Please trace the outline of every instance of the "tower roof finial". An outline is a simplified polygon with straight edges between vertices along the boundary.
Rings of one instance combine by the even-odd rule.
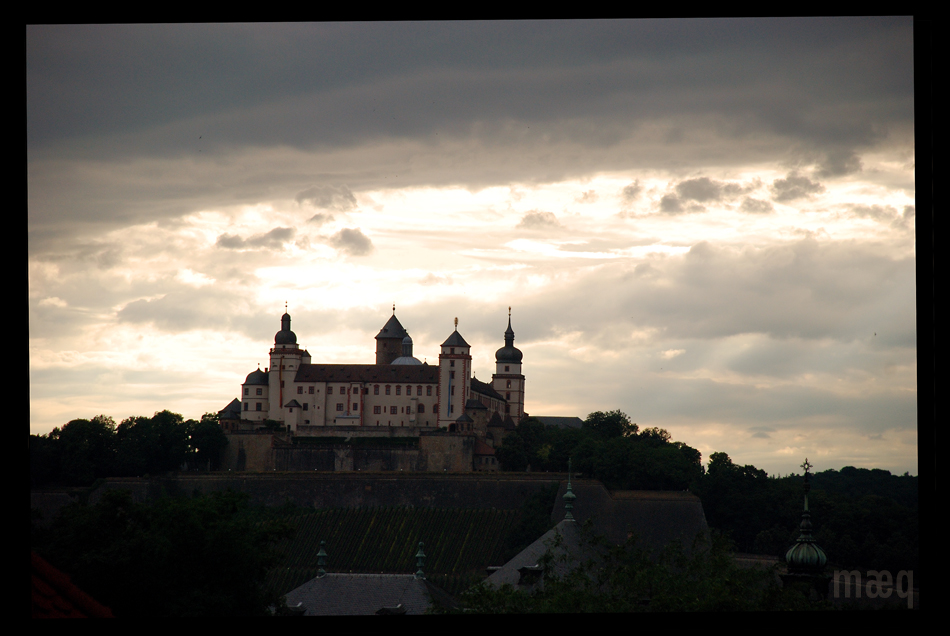
[[[395,313],[395,303],[393,303],[393,307],[392,312],[393,310],[393,316]]]
[[[456,316],[454,319],[455,330],[457,331],[458,322],[458,318]]]
[[[572,462],[572,458],[569,458],[568,483],[566,492],[563,496],[565,503],[565,508],[566,512],[564,520],[575,520],[572,513],[573,503],[577,496],[572,491],[571,482]]]

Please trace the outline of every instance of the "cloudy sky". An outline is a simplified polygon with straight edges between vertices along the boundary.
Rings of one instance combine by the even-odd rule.
[[[851,465],[917,473],[917,377],[913,32],[911,18],[214,25],[53,26],[27,27],[30,428],[41,435],[71,419],[104,414],[120,419],[167,409],[195,418],[236,398],[246,373],[268,365],[267,354],[287,302],[298,338],[317,362],[373,363],[376,334],[393,310],[415,340],[415,355],[432,363],[458,316],[460,332],[472,346],[476,376],[488,381],[511,308],[516,344],[523,352],[529,414],[586,416],[590,411],[621,409],[642,427],[660,426],[704,455],[719,451],[773,473],[793,472],[806,456],[820,470]]]

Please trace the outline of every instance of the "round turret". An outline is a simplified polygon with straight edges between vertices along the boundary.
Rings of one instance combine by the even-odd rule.
[[[275,336],[275,345],[297,345],[297,337],[290,327],[291,319],[290,314],[286,313],[281,317],[281,329]]]
[[[268,385],[269,381],[268,374],[262,371],[259,368],[247,375],[244,385]]]
[[[508,363],[521,364],[523,356],[522,352],[513,345],[514,337],[514,333],[511,327],[510,314],[509,319],[508,327],[505,333],[505,346],[496,351],[496,363]]]

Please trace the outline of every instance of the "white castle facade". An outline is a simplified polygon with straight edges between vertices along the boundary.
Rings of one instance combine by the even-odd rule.
[[[472,431],[473,416],[480,422],[479,428],[505,423],[509,429],[525,415],[525,377],[522,372],[522,352],[514,347],[510,316],[504,339],[505,345],[496,352],[496,367],[490,385],[473,377],[471,347],[456,329],[441,345],[437,365],[424,364],[413,356],[411,339],[395,315],[395,311],[376,337],[376,364],[314,364],[308,351],[298,346],[296,335],[291,329],[291,316],[285,312],[269,353],[270,367],[250,373],[241,387],[241,398],[232,402],[222,413],[222,419],[239,420],[246,424],[263,424],[265,420],[277,421],[285,431],[299,435],[319,435],[319,427],[355,426],[364,427],[408,427],[459,432]]]

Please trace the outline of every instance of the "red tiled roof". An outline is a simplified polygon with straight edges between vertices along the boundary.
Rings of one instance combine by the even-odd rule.
[[[112,618],[113,614],[110,609],[100,604],[73,584],[67,576],[52,566],[31,550],[32,608],[32,618],[79,618],[83,617],[104,618]]]

